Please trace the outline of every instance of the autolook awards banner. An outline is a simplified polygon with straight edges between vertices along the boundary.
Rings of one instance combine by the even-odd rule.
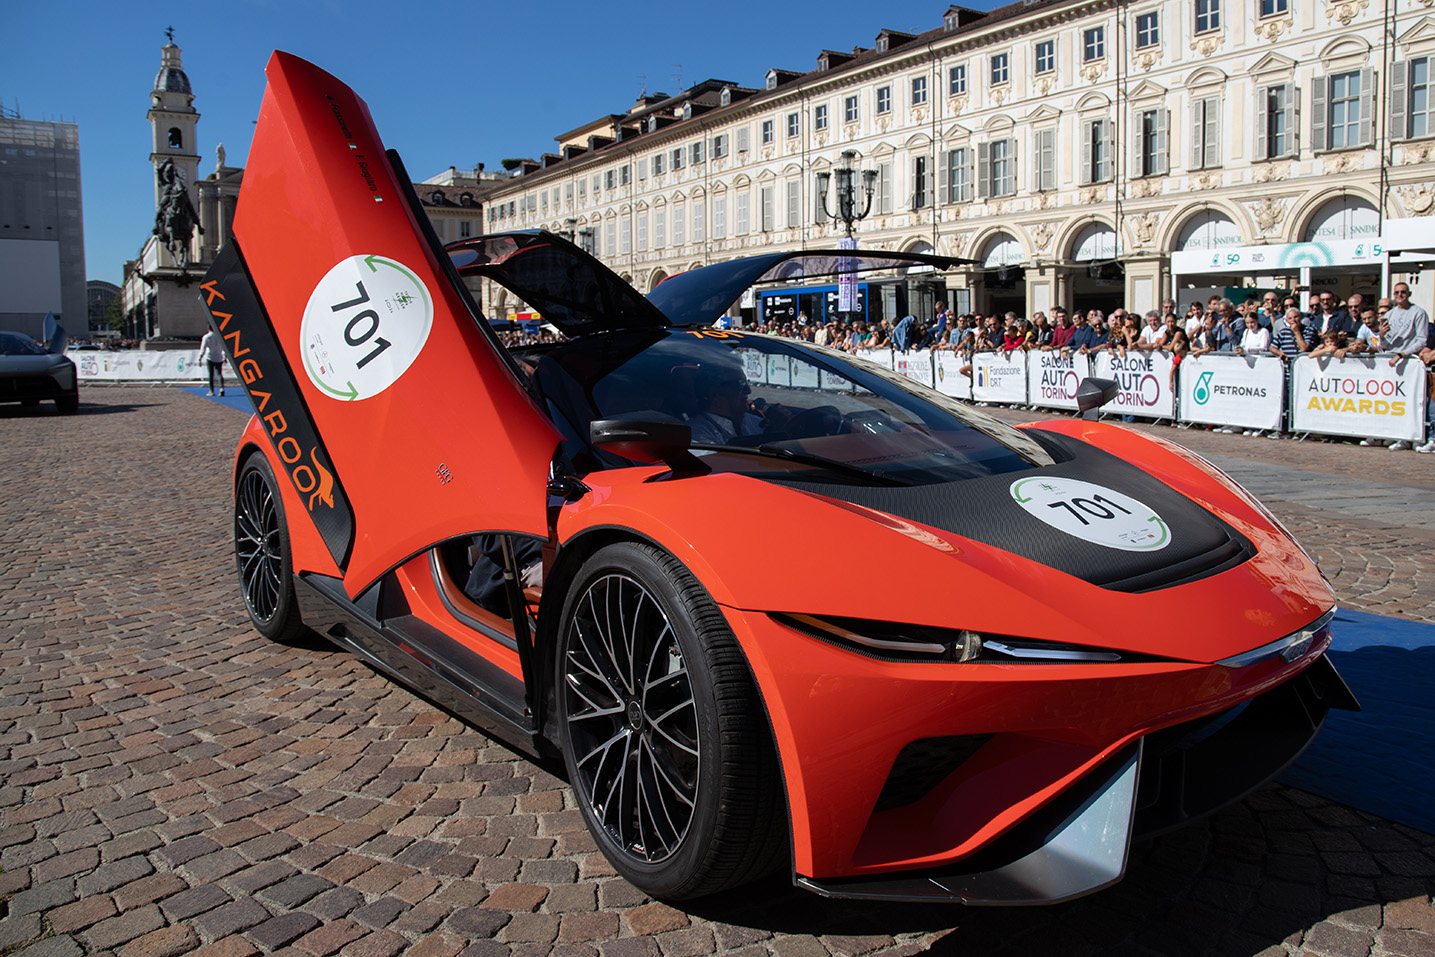
[[[1332,357],[1311,358],[1303,355],[1296,360],[1293,372],[1293,431],[1326,434],[1412,440],[1422,439],[1426,396],[1426,371],[1419,361],[1405,360],[1392,367],[1387,356],[1336,359]]]
[[[1245,356],[1209,354],[1185,359],[1179,373],[1180,415],[1181,421],[1242,427],[1249,429],[1274,429],[1279,427],[1284,400],[1285,364],[1274,356]]]

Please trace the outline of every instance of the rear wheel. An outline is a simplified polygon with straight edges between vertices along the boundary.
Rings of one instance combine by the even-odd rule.
[[[783,849],[783,810],[776,762],[762,710],[737,641],[706,591],[675,558],[650,545],[623,542],[600,549],[582,568],[567,601],[556,676],[561,745],[571,781],[587,823],[601,849],[624,878],[653,897],[676,899],[703,896],[752,880],[771,869]]]
[[[244,462],[236,486],[234,512],[234,533],[236,562],[246,608],[256,629],[268,639],[286,642],[298,637],[303,630],[294,589],[289,538],[278,487],[269,464],[262,454],[253,454]]]

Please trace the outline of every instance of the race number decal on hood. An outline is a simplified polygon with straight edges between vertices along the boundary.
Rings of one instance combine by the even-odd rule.
[[[410,366],[426,342],[433,322],[433,304],[427,287],[412,271],[393,261],[377,255],[356,255],[338,262],[319,282],[306,305],[300,330],[305,369],[311,381],[329,397],[344,401],[355,401],[375,396],[391,386]]]
[[[1010,485],[1011,496],[1024,510],[1047,525],[1087,542],[1129,551],[1155,551],[1163,548],[1172,540],[1168,527],[1156,512],[1138,500],[1100,485],[1069,478],[1052,476],[1023,478]]]

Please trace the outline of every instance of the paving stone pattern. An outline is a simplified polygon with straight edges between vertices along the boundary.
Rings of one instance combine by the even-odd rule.
[[[228,472],[242,414],[184,393],[158,388],[85,389],[79,416],[0,406],[0,774],[0,955],[362,955],[700,955],[1015,954],[1435,955],[1435,837],[1289,788],[1272,786],[1213,819],[1136,847],[1124,883],[1065,906],[1016,910],[834,902],[794,890],[783,873],[715,899],[675,907],[650,900],[615,875],[587,834],[564,782],[325,644],[271,645],[249,629],[236,593],[229,529]],[[1334,574],[1346,604],[1431,620],[1431,541],[1303,505],[1276,505]],[[1296,445],[1203,434],[1210,451],[1298,469]],[[1434,483],[1384,474],[1381,481],[1429,489]],[[1339,453],[1394,458],[1388,451],[1344,448]]]

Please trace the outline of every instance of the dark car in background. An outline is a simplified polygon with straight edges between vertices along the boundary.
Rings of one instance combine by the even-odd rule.
[[[45,328],[46,342],[43,346],[20,332],[0,331],[0,402],[19,402],[27,406],[34,406],[45,400],[53,400],[59,413],[72,414],[78,410],[78,378],[75,363],[64,355],[65,333],[52,316],[47,316]]]

